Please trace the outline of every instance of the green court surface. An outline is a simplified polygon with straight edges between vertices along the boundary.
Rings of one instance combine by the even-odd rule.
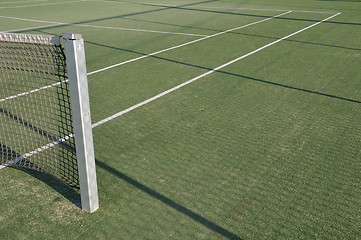
[[[22,33],[60,35],[64,32],[82,33],[85,44],[100,204],[100,209],[91,215],[79,209],[79,193],[45,174],[8,168],[0,169],[0,239],[256,239],[361,239],[361,1],[331,0],[60,0],[0,0],[0,31]]]

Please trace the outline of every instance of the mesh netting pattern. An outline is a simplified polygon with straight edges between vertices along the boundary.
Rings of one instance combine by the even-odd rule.
[[[50,174],[58,178],[72,187],[79,187],[79,183],[71,112],[69,87],[67,81],[65,56],[62,46],[56,44],[24,43],[4,41],[0,40],[0,152],[1,156],[0,163],[17,167],[22,167],[32,169]]]

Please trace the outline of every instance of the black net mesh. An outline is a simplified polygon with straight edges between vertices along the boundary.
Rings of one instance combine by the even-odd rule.
[[[79,187],[79,182],[72,122],[69,87],[67,81],[65,55],[61,45],[11,42],[0,40],[0,152],[1,156],[0,163],[17,167],[23,167],[45,172],[54,176],[73,187]]]

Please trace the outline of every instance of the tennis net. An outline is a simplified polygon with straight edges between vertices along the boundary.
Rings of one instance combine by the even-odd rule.
[[[92,133],[85,61],[84,44],[81,34],[63,33],[62,38],[58,36],[0,33],[0,150],[2,166],[11,166],[32,169],[50,174],[72,187],[80,188],[82,207],[85,211],[92,212],[99,208]],[[60,43],[63,38],[64,48]]]
[[[66,60],[63,48],[60,43],[60,37],[35,35],[0,33],[0,137],[0,150],[1,156],[0,163],[17,167],[28,168],[48,173],[58,178],[70,186],[78,188],[79,184],[78,172],[73,129],[69,87],[67,79]]]

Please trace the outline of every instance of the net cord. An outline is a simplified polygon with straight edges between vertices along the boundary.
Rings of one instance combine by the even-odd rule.
[[[60,36],[42,35],[24,34],[20,34],[10,33],[0,32],[0,41],[8,42],[21,43],[41,44],[50,45],[60,45]]]

